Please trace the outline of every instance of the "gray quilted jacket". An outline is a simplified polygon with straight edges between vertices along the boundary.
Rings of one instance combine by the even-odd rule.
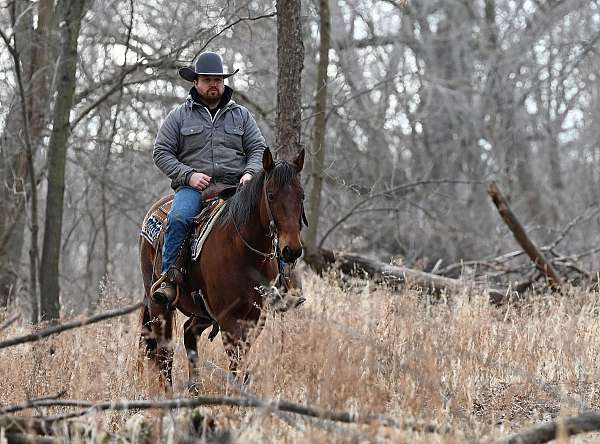
[[[174,189],[187,184],[192,172],[201,172],[211,176],[214,183],[237,184],[244,173],[257,174],[262,167],[262,155],[266,146],[265,141],[253,117],[247,109],[231,100],[212,117],[207,108],[196,102],[188,95],[187,100],[170,112],[160,128],[154,145],[153,158],[157,167],[171,179],[171,187]]]

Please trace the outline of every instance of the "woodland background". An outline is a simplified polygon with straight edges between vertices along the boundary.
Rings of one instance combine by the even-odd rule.
[[[310,225],[305,243],[366,255],[420,269],[439,271],[458,262],[497,256],[516,249],[510,232],[505,228],[486,194],[486,183],[494,179],[508,196],[512,207],[539,245],[551,244],[566,226],[578,220],[561,245],[564,255],[576,254],[581,266],[591,273],[599,268],[596,253],[600,245],[598,185],[600,181],[600,2],[587,0],[376,1],[326,0],[303,2],[301,11],[304,52],[302,79],[302,145],[308,150],[310,171],[304,176]],[[110,289],[122,288],[142,294],[136,253],[141,218],[153,200],[169,191],[169,182],[152,163],[152,147],[159,125],[170,109],[184,99],[190,85],[177,76],[177,68],[187,64],[204,48],[220,52],[228,68],[241,70],[228,81],[235,91],[234,99],[252,110],[269,144],[276,148],[277,72],[275,3],[261,0],[242,2],[126,0],[88,1],[0,1],[0,201],[0,306],[17,305],[35,322],[40,304],[42,314],[56,312],[56,301],[43,301],[53,261],[59,266],[60,310],[68,315],[93,308]],[[64,148],[64,178],[60,177],[61,159],[47,154]],[[64,203],[47,192],[64,186]],[[69,71],[74,89],[69,100]],[[69,70],[70,56],[77,70]]]

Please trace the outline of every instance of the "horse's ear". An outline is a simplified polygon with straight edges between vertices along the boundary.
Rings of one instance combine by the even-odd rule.
[[[305,153],[304,147],[299,153],[294,162],[295,166],[297,167],[298,173],[303,169]]]
[[[268,174],[273,169],[274,165],[274,163],[272,155],[270,150],[269,147],[266,147],[263,153],[263,167],[264,171]]]

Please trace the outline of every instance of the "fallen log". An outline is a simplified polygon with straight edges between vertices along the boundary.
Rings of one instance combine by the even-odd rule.
[[[387,284],[399,287],[410,286],[424,290],[434,294],[438,294],[443,291],[452,292],[460,292],[469,286],[462,281],[404,267],[391,265],[378,261],[353,254],[336,252],[320,248],[317,253],[307,254],[304,259],[311,268],[318,272],[322,272],[329,266],[334,266],[343,272],[349,274],[363,274],[372,279],[382,281]],[[502,304],[506,299],[506,293],[495,289],[486,289],[492,304]]]
[[[32,433],[39,435],[48,435],[52,434],[51,423],[42,419],[30,417],[18,416],[2,415],[0,418],[0,430],[4,430],[5,433],[15,434]]]
[[[585,432],[600,431],[600,414],[596,412],[584,414],[578,416],[565,418],[560,418],[555,421],[536,425],[527,430],[515,434],[497,441],[496,444],[539,444],[548,442],[553,440],[560,436],[570,436]]]
[[[147,399],[119,400],[97,402],[86,400],[46,399],[30,400],[20,404],[4,407],[1,412],[12,413],[42,407],[71,407],[84,409],[74,413],[80,416],[93,412],[159,409],[168,410],[206,406],[225,406],[262,409],[269,412],[289,412],[303,416],[336,422],[355,424],[370,424],[375,423],[383,426],[427,433],[446,433],[451,429],[446,425],[440,425],[415,420],[411,418],[405,419],[376,414],[361,414],[349,411],[334,411],[314,406],[296,403],[282,399],[270,400],[243,397],[239,398],[224,396],[206,396],[200,395],[193,398],[180,398],[151,400]],[[60,419],[65,419],[66,415],[59,418],[45,418],[45,422],[54,422]]]
[[[513,234],[517,242],[539,270],[546,276],[549,282],[552,287],[561,287],[561,279],[552,264],[547,261],[544,256],[534,243],[530,239],[521,223],[511,209],[495,182],[491,182],[488,188],[488,193],[504,221]]]
[[[6,444],[62,444],[66,440],[57,438],[45,436],[40,436],[35,434],[13,433],[5,433]]]

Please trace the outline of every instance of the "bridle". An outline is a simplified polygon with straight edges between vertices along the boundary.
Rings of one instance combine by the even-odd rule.
[[[233,223],[237,233],[244,244],[251,251],[264,258],[265,261],[274,259],[276,258],[281,259],[281,252],[279,248],[279,238],[276,225],[269,202],[266,190],[266,186],[269,176],[266,176],[263,185],[263,198],[265,202],[267,213],[269,220],[269,232],[267,235],[271,240],[272,243],[270,252],[263,252],[251,246],[242,235],[235,221]],[[278,262],[282,262],[279,259]]]
[[[273,259],[277,259],[278,274],[276,279],[280,287],[285,287],[285,280],[289,278],[288,274],[290,270],[295,268],[296,262],[292,263],[290,268],[286,269],[279,244],[279,236],[275,219],[272,212],[267,193],[267,185],[270,175],[267,175],[264,179],[262,192],[269,221],[269,231],[266,236],[271,239],[271,248],[269,252],[264,252],[255,248],[243,237],[234,219],[233,222],[236,231],[246,248],[258,255],[264,258],[264,261],[269,261]],[[304,206],[302,203],[301,210],[301,216],[299,222],[299,229],[302,230],[302,224],[308,226],[308,222],[304,210]]]

